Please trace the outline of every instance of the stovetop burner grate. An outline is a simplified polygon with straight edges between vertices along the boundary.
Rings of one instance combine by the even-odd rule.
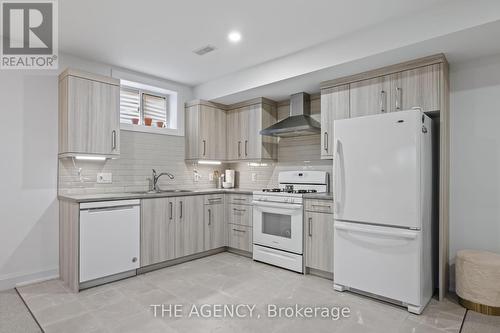
[[[269,189],[263,189],[262,192],[271,193],[289,193],[300,194],[313,193],[317,193],[317,190],[312,189],[306,190],[305,189],[293,190],[282,188],[283,189],[277,188],[273,188]]]

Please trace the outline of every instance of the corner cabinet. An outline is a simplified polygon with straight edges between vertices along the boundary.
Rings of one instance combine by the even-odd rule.
[[[186,104],[185,111],[185,160],[217,160],[221,161],[270,160],[275,160],[277,156],[277,138],[260,135],[260,130],[274,124],[277,119],[277,107],[275,102],[262,98],[252,100],[232,105],[224,105],[201,100],[192,101]]]
[[[226,160],[226,111],[216,104],[204,101],[194,101],[186,105],[185,112],[185,160]]]
[[[277,156],[277,139],[272,137],[260,135],[260,130],[270,126],[277,121],[277,107],[275,102],[262,98],[231,106],[227,112],[228,120],[227,143],[227,160],[231,161],[248,160],[275,160]]]
[[[120,156],[120,120],[119,107],[120,81],[112,78],[83,72],[69,69],[59,75],[59,157],[82,155],[100,155],[110,157]]]

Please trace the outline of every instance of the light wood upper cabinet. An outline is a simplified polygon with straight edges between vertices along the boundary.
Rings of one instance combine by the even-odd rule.
[[[277,153],[277,139],[272,137],[259,135],[261,130],[275,123],[277,119],[277,108],[275,104],[264,102],[260,98],[258,103],[232,108],[227,111],[228,120],[227,137],[227,159],[232,161],[237,160],[263,160],[276,159]]]
[[[306,246],[305,251],[305,266],[311,268],[332,273],[333,271],[333,254],[334,248],[333,243],[334,229],[333,214],[322,213],[306,211],[304,215],[305,221],[305,242]]]
[[[141,266],[146,266],[175,258],[175,230],[176,226],[175,209],[175,198],[159,198],[155,199],[143,199],[141,205]]]
[[[384,76],[356,82],[350,84],[350,117],[356,117],[388,112],[389,104],[390,82],[387,77]]]
[[[398,74],[395,79],[394,98],[401,107],[401,110],[407,110],[416,107],[421,107],[423,112],[439,111],[441,107],[440,103],[441,71],[441,63],[429,66],[421,67],[415,69],[404,71]]]
[[[200,145],[201,140],[200,131],[200,110],[201,106],[198,104],[196,105],[186,106],[185,111],[185,159],[190,160],[195,159],[199,159]]]
[[[261,98],[230,106],[226,106],[205,101],[194,101],[187,104],[185,110],[185,159],[190,160],[219,160],[223,161],[254,160],[274,160],[277,156],[277,138],[260,135],[260,130],[274,124],[277,119],[277,108],[275,103]]]
[[[199,102],[186,106],[185,111],[185,158],[189,160],[193,159],[200,160],[226,160],[226,114],[224,110],[213,105],[207,105],[203,102]]]
[[[355,117],[388,112],[393,112],[411,109],[415,107],[420,107],[425,112],[436,111],[440,111],[440,64],[421,67],[371,79],[355,82],[350,84],[350,101],[351,117]]]
[[[240,121],[240,116],[241,110],[239,109],[227,111],[227,147],[227,157],[226,155],[227,160],[238,160],[241,156],[241,142],[243,138]]]
[[[115,156],[120,154],[120,148],[119,81],[115,79],[73,70],[66,70],[59,77],[59,155],[64,156],[73,156],[79,154],[94,154]]]
[[[321,92],[321,159],[329,159],[333,158],[334,141],[334,121],[340,119],[349,118],[349,85],[340,86],[326,89]]]
[[[226,114],[224,110],[214,107],[204,105],[200,105],[200,135],[201,141],[199,154],[203,159],[218,160],[226,160]]]

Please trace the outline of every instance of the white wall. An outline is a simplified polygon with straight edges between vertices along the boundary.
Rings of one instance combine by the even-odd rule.
[[[450,263],[454,264],[456,251],[462,249],[480,249],[500,253],[500,66],[500,55],[479,59],[450,66],[451,94],[450,98],[451,144],[450,217]],[[453,274],[450,280],[454,281]]]
[[[19,283],[58,276],[58,213],[57,190],[57,154],[58,150],[57,133],[58,94],[57,81],[58,71],[5,71],[0,71],[0,103],[1,107],[0,130],[0,172],[3,176],[0,187],[0,290],[10,288]],[[60,70],[70,66],[95,73],[107,75],[111,75],[111,66],[85,61],[69,55],[60,55]],[[178,109],[183,110],[184,101],[192,98],[192,88],[162,80],[164,88],[179,91]],[[143,76],[148,79],[159,79]]]

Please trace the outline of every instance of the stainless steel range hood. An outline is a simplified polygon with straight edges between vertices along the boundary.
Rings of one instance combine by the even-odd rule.
[[[310,98],[308,94],[303,92],[291,95],[290,102],[290,113],[288,117],[267,128],[260,131],[261,135],[280,137],[292,137],[306,135],[316,134],[320,133],[321,124],[310,116]]]

